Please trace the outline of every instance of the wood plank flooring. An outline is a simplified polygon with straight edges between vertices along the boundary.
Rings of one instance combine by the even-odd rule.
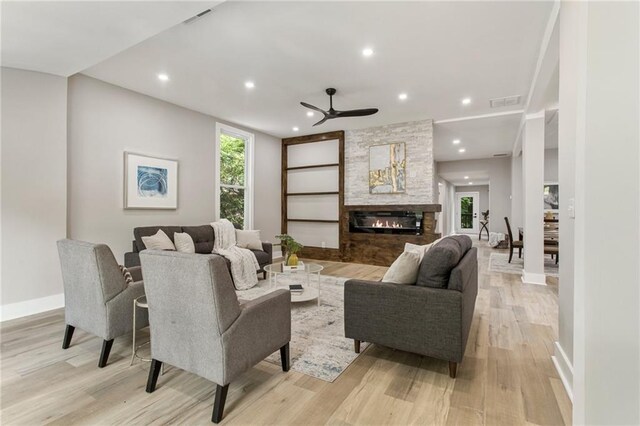
[[[548,286],[523,285],[519,276],[487,272],[490,251],[485,242],[476,243],[479,249],[479,289],[475,314],[464,361],[459,367],[457,380],[449,379],[447,362],[372,345],[332,384],[292,371],[284,374],[278,365],[262,362],[230,385],[223,424],[358,425],[470,425],[571,424],[571,404],[550,359],[557,334],[557,279],[548,279]],[[77,329],[71,347],[66,351],[61,349],[64,326],[64,311],[59,310],[1,324],[0,420],[3,425],[69,424],[210,424],[215,385],[203,379],[170,366],[159,379],[157,390],[152,395],[144,392],[149,364],[139,362],[129,367],[131,344],[130,335],[116,339],[106,369],[96,368],[102,341]],[[327,262],[321,262],[325,267],[324,274],[365,279],[380,279],[387,268],[373,266]]]

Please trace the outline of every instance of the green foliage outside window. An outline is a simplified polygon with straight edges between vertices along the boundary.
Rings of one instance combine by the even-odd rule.
[[[220,217],[228,219],[238,229],[242,229],[244,225],[245,189],[243,188],[245,184],[245,140],[224,134],[220,134],[220,141]]]

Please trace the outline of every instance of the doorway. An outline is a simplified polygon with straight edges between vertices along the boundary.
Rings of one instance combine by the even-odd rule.
[[[470,233],[468,234],[478,233],[479,229],[479,192],[458,192],[456,195],[456,231],[459,233]]]

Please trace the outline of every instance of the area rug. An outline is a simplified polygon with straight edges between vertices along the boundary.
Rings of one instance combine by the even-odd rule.
[[[524,265],[524,258],[518,258],[517,253],[514,253],[511,263],[508,262],[509,254],[499,253],[491,253],[489,261],[489,266],[488,270],[492,272],[515,274],[521,275]],[[545,275],[556,277],[558,277],[558,265],[554,262],[556,261],[548,256],[544,256],[544,269]]]
[[[321,275],[320,307],[316,300],[291,304],[292,334],[290,345],[291,368],[301,373],[330,382],[334,381],[358,356],[354,351],[353,340],[344,338],[344,300],[343,293],[345,278],[326,276]],[[274,290],[269,284],[267,280],[261,280],[257,286],[248,290],[236,292],[240,299],[252,300]],[[288,276],[278,276],[278,285],[302,283],[306,286],[306,279],[302,280],[295,274]],[[278,351],[267,358],[268,362],[280,365],[280,356]],[[310,282],[315,286],[317,282],[314,275]],[[361,351],[365,349],[367,344],[363,342]]]

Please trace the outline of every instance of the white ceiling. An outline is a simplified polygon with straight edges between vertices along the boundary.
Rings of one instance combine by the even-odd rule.
[[[218,1],[194,2],[134,1],[3,1],[1,21],[2,66],[31,70],[64,76],[68,76],[81,71],[197,14],[222,2]]]
[[[490,98],[528,94],[542,37],[552,2],[226,2],[201,19],[190,24],[180,24],[87,69],[83,73],[99,79],[280,137],[370,126],[430,118],[437,120],[522,109],[522,105],[489,109]],[[436,160],[453,158],[445,142],[459,130],[466,143],[468,159],[489,153],[508,151],[508,144],[513,144],[516,134],[507,142],[513,117],[492,120],[493,130],[478,121],[436,126]],[[328,107],[327,87],[338,88],[333,105],[338,109],[378,107],[381,112],[369,117],[333,120],[317,127],[311,125],[321,117],[308,118],[300,100],[324,108]],[[371,46],[376,53],[367,59],[361,55],[362,48]],[[155,77],[160,72],[168,73],[170,81],[163,83]],[[247,90],[244,86],[246,80],[255,81],[255,89]],[[468,96],[474,101],[468,106],[461,105],[461,99]],[[409,98],[402,103],[396,96],[405,91]],[[474,151],[486,143],[482,153]],[[294,125],[301,129],[296,133],[291,130]]]
[[[488,170],[470,170],[462,172],[449,172],[439,173],[439,177],[443,178],[451,183],[455,186],[457,186],[486,185],[490,184],[489,174]],[[469,179],[465,179],[466,176]]]
[[[444,123],[434,123],[434,155],[437,161],[449,161],[488,158],[492,157],[496,154],[506,154],[511,155],[511,150],[519,127],[522,113],[514,114]],[[457,151],[462,147],[466,150],[463,154]],[[455,146],[452,142],[457,139],[461,141]]]

